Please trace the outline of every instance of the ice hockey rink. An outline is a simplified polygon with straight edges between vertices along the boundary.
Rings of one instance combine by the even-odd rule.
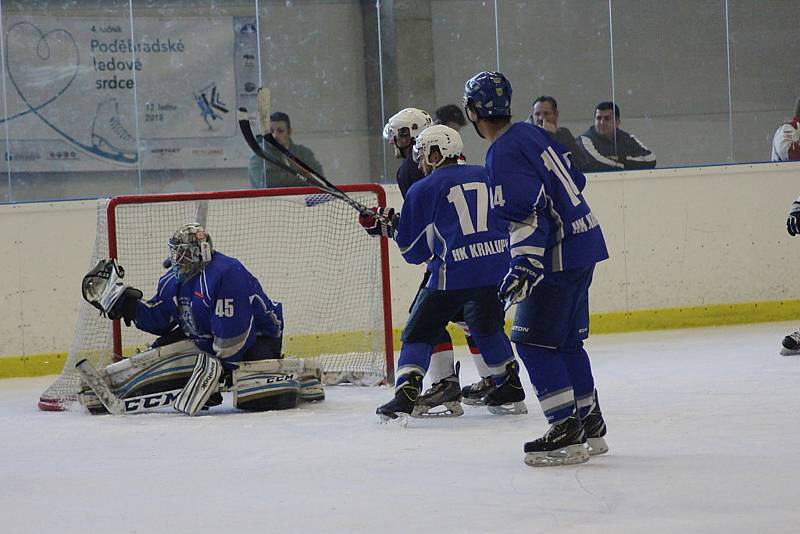
[[[407,427],[377,425],[373,410],[391,396],[389,388],[329,387],[325,402],[290,411],[255,414],[235,412],[229,403],[195,419],[171,413],[124,416],[91,416],[79,410],[55,414],[37,411],[36,399],[53,377],[0,380],[0,453],[2,533],[82,532],[300,532],[456,532],[707,533],[794,532],[800,522],[796,490],[800,475],[797,393],[800,382],[800,358],[778,355],[780,339],[798,325],[789,322],[754,325],[595,336],[588,343],[609,433],[610,453],[578,466],[533,469],[523,464],[522,443],[541,435],[547,426],[530,389],[527,416],[490,416],[484,409],[465,407],[464,417],[430,420],[411,419]],[[462,384],[478,377],[463,349]]]

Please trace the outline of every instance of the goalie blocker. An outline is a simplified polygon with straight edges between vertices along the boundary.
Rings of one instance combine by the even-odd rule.
[[[223,374],[217,359],[198,351],[192,340],[183,340],[166,346],[153,348],[96,371],[85,360],[78,364],[85,385],[79,395],[79,401],[93,414],[107,413],[126,414],[157,410],[171,405],[182,412],[195,416],[202,409],[222,403],[221,393],[229,391],[233,393],[233,406],[246,411],[263,411],[295,408],[299,401],[320,401],[324,399],[321,370],[315,362],[292,358],[261,359],[241,362],[233,373]]]

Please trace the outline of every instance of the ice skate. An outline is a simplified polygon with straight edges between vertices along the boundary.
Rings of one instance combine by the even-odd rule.
[[[602,415],[597,395],[595,392],[594,406],[587,416],[581,420],[585,432],[589,454],[592,456],[604,454],[609,450],[608,446],[604,438],[606,434],[606,425]]]
[[[405,424],[408,417],[413,411],[415,402],[418,398],[420,394],[423,377],[418,374],[409,374],[407,380],[400,388],[396,390],[394,398],[389,402],[377,408],[376,412],[380,423],[397,422],[401,424]]]
[[[524,464],[534,467],[579,464],[589,460],[590,454],[585,445],[586,439],[584,430],[578,417],[574,414],[563,421],[552,425],[543,437],[524,444],[525,455]]]
[[[472,406],[483,406],[487,403],[485,401],[487,395],[494,391],[496,388],[493,378],[489,377],[483,378],[479,381],[463,388],[462,389],[462,403]]]
[[[525,397],[525,393],[518,375],[519,368],[516,360],[506,365],[507,378],[505,382],[485,397],[485,403],[490,413],[497,415],[514,415],[527,413],[527,407],[524,401]]]
[[[464,411],[461,404],[462,395],[458,375],[460,363],[457,361],[454,374],[439,381],[434,384],[423,394],[418,397],[411,414],[412,417],[453,417],[463,415]]]
[[[800,329],[784,337],[782,344],[782,348],[780,354],[785,356],[792,355],[796,355],[800,354]]]

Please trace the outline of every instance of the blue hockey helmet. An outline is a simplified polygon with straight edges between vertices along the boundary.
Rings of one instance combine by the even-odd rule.
[[[464,92],[464,104],[465,110],[473,110],[478,119],[493,117],[511,117],[511,104],[512,88],[508,79],[500,72],[483,71],[475,75],[466,82]]]

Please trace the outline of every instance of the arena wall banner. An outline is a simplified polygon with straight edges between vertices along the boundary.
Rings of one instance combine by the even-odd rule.
[[[0,140],[4,149],[2,172],[11,172],[98,171],[133,169],[220,168],[245,166],[250,153],[238,135],[235,113],[239,105],[255,109],[255,95],[259,85],[258,46],[255,18],[223,16],[184,17],[168,20],[154,17],[133,17],[133,24],[127,19],[94,17],[10,16],[4,23],[7,60],[4,75],[7,106],[1,117]]]

